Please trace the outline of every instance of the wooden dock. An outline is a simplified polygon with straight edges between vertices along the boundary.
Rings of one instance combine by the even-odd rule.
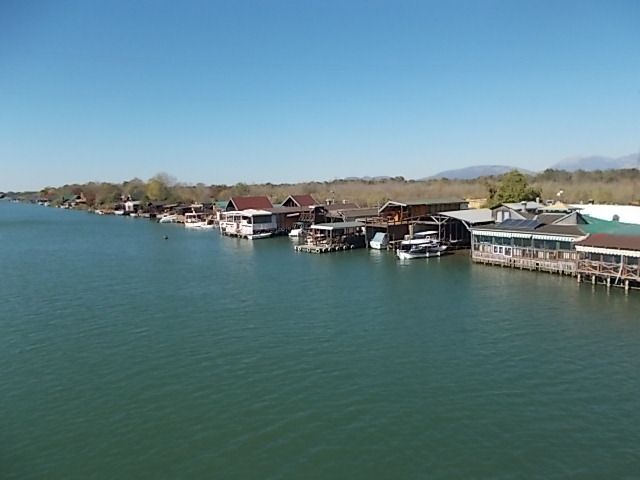
[[[303,244],[301,245],[295,245],[294,248],[296,252],[317,253],[315,254],[343,251],[351,250],[356,247],[353,245],[315,245]]]

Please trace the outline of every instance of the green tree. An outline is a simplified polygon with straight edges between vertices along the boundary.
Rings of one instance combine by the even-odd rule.
[[[493,205],[498,205],[502,203],[526,201],[534,200],[541,195],[540,189],[529,186],[526,176],[516,170],[514,170],[504,175],[498,185],[494,198]]]

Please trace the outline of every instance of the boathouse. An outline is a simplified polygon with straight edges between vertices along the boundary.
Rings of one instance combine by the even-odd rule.
[[[305,243],[294,247],[298,251],[303,251],[313,253],[321,253],[365,247],[364,222],[335,222],[311,225]]]
[[[326,221],[326,211],[323,205],[311,205],[307,206],[276,206],[265,209],[274,215],[276,226],[276,233],[282,234],[290,232],[294,228],[302,228],[306,229],[315,223],[322,223]]]
[[[610,286],[622,286],[627,290],[631,288],[640,288],[640,235],[625,235],[594,234],[576,243],[575,247],[578,255],[577,266],[578,281],[584,281],[594,283],[601,283]]]
[[[391,245],[402,240],[415,231],[439,229],[439,238],[449,238],[449,232],[445,230],[450,226],[446,225],[444,231],[440,231],[440,224],[447,223],[435,217],[439,212],[465,210],[469,204],[464,200],[456,198],[437,198],[433,199],[405,202],[395,201],[387,201],[378,211],[378,215],[374,218],[366,218],[366,232],[367,240],[371,239],[377,232],[387,233]]]
[[[437,225],[441,241],[454,248],[468,248],[471,243],[471,229],[475,227],[491,224],[495,221],[494,213],[491,209],[485,208],[471,209],[457,210],[441,212],[432,216],[434,221]]]

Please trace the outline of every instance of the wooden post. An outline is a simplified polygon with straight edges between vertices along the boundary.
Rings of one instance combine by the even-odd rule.
[[[607,289],[610,289],[611,283],[611,278],[609,277],[607,277],[606,283]]]
[[[594,275],[592,275],[591,281],[592,279],[592,284],[595,285],[596,283],[596,276]]]
[[[628,294],[629,290],[629,280],[627,280],[629,279],[625,280],[624,289],[625,289],[625,293]]]

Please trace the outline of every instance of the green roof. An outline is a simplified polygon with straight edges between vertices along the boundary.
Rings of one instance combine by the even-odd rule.
[[[581,225],[579,226],[589,234],[604,233],[614,235],[640,235],[640,225],[636,224],[630,224],[613,221],[602,220],[585,215],[582,216],[589,222],[585,225]]]

